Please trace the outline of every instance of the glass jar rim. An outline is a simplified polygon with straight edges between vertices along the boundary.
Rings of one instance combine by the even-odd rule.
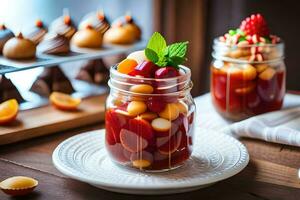
[[[223,61],[235,63],[240,64],[261,64],[272,63],[276,63],[280,62],[286,58],[282,55],[277,57],[273,59],[266,60],[260,61],[252,61],[235,58],[227,57],[229,56],[219,55],[216,53],[218,48],[229,48],[233,50],[235,50],[239,48],[252,48],[261,47],[278,48],[283,50],[285,46],[283,41],[280,42],[275,44],[252,44],[239,46],[237,45],[230,45],[220,41],[218,40],[220,39],[216,38],[213,41],[213,48],[212,57],[215,59],[223,60]]]
[[[126,74],[121,73],[116,70],[117,65],[113,65],[110,69],[110,79],[108,82],[108,86],[112,89],[116,90],[123,93],[134,95],[149,97],[151,96],[155,97],[160,96],[177,96],[185,92],[187,92],[191,90],[193,86],[193,84],[191,80],[191,71],[188,67],[181,65],[179,65],[180,69],[184,70],[185,73],[179,76],[163,79],[150,78],[140,77],[136,77],[130,76]],[[114,74],[118,78],[128,79],[132,80],[143,81],[150,81],[163,82],[161,81],[168,82],[172,82],[176,81],[177,82],[181,80],[185,80],[186,84],[184,88],[181,90],[176,91],[167,93],[154,93],[148,94],[142,93],[138,93],[123,89],[120,88],[116,86],[112,83],[112,74],[114,77]]]
[[[225,47],[237,48],[241,47],[243,48],[260,47],[280,47],[284,48],[285,44],[284,41],[281,40],[280,42],[275,44],[271,43],[267,44],[269,43],[261,44],[262,43],[254,44],[249,44],[240,46],[236,45],[230,45],[223,42],[219,41],[219,38],[215,38],[213,41],[213,46],[216,45],[224,46]]]
[[[191,70],[187,67],[183,65],[179,65],[179,68],[185,71],[186,73],[182,75],[170,78],[159,79],[155,78],[149,78],[136,76],[132,76],[125,74],[121,73],[116,70],[117,64],[110,67],[110,75],[114,75],[121,78],[129,78],[133,80],[137,80],[154,81],[158,81],[156,82],[165,81],[172,81],[180,79],[185,78],[189,79],[191,75]]]

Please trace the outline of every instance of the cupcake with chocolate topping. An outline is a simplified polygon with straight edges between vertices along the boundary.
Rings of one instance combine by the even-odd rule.
[[[87,61],[83,64],[76,77],[76,79],[81,80],[92,83],[100,85],[101,84],[106,84],[108,80],[109,76],[109,71],[106,66],[102,59],[98,59],[94,60],[91,60]]]
[[[79,29],[84,29],[88,26],[86,25],[91,25],[97,31],[103,34],[110,28],[110,24],[105,15],[103,11],[98,11],[89,14],[83,18],[79,25]]]
[[[25,101],[14,84],[13,84],[11,80],[6,78],[4,75],[0,75],[0,103],[10,99],[15,99],[19,102],[17,103],[21,103]]]
[[[69,79],[59,67],[60,66],[54,66],[56,67],[45,68],[43,72],[39,75],[33,84],[30,89],[30,91],[34,92],[42,96],[44,96],[48,97],[53,91],[69,94],[73,93],[75,91]]]
[[[24,36],[32,41],[36,44],[40,43],[45,35],[46,35],[47,31],[47,30],[44,25],[42,21],[39,19],[35,22],[35,26],[31,28],[27,31],[24,34]]]
[[[16,37],[9,39],[5,44],[3,48],[3,55],[8,58],[11,59],[30,59],[35,58],[36,49],[36,45],[30,40],[26,38],[23,37],[22,33],[19,33]]]
[[[0,27],[0,52],[1,54],[5,43],[10,39],[14,37],[14,35],[12,31],[6,28],[7,27],[3,24],[1,24]]]
[[[104,41],[109,43],[118,44],[131,44],[141,39],[141,29],[137,25],[131,15],[126,15],[117,19],[112,23],[112,27],[105,33],[104,37]]]
[[[58,18],[52,22],[49,28],[50,31],[64,36],[68,39],[71,39],[74,34],[75,34],[76,30],[75,26],[74,26],[70,16],[68,13],[65,13],[64,15]]]
[[[48,33],[45,37],[43,41],[38,45],[37,50],[42,53],[49,54],[65,54],[69,53],[70,49],[70,43],[68,39],[64,36],[59,34],[53,33]]]

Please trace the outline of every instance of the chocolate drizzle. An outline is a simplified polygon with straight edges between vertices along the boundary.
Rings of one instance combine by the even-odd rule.
[[[46,35],[47,31],[45,28],[41,27],[34,26],[36,27],[31,28],[31,30],[24,34],[26,38],[30,39],[32,41],[36,44],[40,43],[45,35]]]
[[[53,92],[55,91],[64,93],[69,94],[73,93],[75,91],[70,81],[64,73],[59,67],[59,66],[49,68],[45,68],[43,72],[37,77],[36,81],[32,85],[30,90],[42,96],[48,96]]]
[[[110,28],[110,24],[103,12],[102,14],[98,12],[96,13],[92,13],[85,17],[79,26],[81,30],[82,29],[86,28],[87,25],[89,25],[93,26],[93,28],[103,34]]]
[[[47,34],[44,39],[38,46],[38,51],[47,54],[67,54],[70,50],[70,43],[68,39],[64,36],[59,34],[51,33],[52,34]]]
[[[126,16],[122,16],[114,20],[114,23],[113,21],[112,26],[123,26],[127,24],[133,24],[135,23],[134,20],[131,15],[124,15]]]
[[[90,60],[83,64],[76,77],[76,79],[82,80],[85,81],[92,83],[98,84],[106,84],[108,80],[109,76],[109,71],[105,65],[105,64],[102,59],[99,59],[95,60]]]
[[[0,75],[0,103],[10,99],[15,99],[19,102],[17,103],[21,103],[25,101],[21,95],[18,90],[9,78],[8,80],[4,75]]]
[[[66,22],[66,18],[67,16],[62,16],[53,21],[49,28],[49,30],[58,34],[63,35],[68,39],[71,39],[74,34],[75,34],[76,30],[76,29],[73,24],[71,18],[69,17],[67,21]]]

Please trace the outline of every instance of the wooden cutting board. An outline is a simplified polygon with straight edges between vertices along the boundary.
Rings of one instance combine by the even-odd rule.
[[[29,110],[21,111],[18,115],[17,120],[11,124],[7,126],[0,126],[0,145],[12,143],[36,137],[58,132],[65,130],[99,122],[104,122],[105,102],[107,95],[102,95],[100,96],[90,97],[83,100],[80,106],[78,111],[69,112],[65,111],[61,111],[56,109],[50,105],[42,107]]]

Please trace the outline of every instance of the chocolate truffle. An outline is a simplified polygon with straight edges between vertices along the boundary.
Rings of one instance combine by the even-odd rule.
[[[52,22],[49,28],[50,31],[64,36],[68,39],[71,39],[74,34],[75,34],[76,30],[71,19],[70,15],[63,15]]]
[[[99,11],[91,13],[87,15],[86,15],[80,23],[79,25],[79,29],[85,29],[87,25],[90,25],[95,28],[94,29],[103,34],[110,28],[110,26],[109,22],[106,17],[103,11]]]
[[[113,22],[112,26],[104,35],[104,41],[108,43],[119,44],[131,44],[141,39],[141,30],[136,24],[133,19],[131,15],[126,15],[117,19]]]
[[[99,32],[95,30],[92,26],[88,25],[87,26],[85,29],[80,30],[77,32],[75,34],[72,39],[72,42],[75,46],[85,48],[99,48],[101,47],[103,38],[102,33]]]
[[[108,80],[109,76],[109,71],[105,65],[102,59],[95,59],[97,60],[92,60],[86,61],[80,69],[76,77],[76,79],[77,79],[100,85],[101,84],[106,84]]]
[[[0,75],[0,103],[10,99],[15,99],[19,102],[17,103],[21,103],[25,101],[22,97],[15,85],[13,84],[11,80],[6,78],[4,75]]]
[[[44,53],[47,54],[67,54],[70,50],[70,43],[68,39],[64,36],[59,34],[53,33],[48,33],[37,47],[38,52]]]
[[[8,58],[11,59],[30,59],[35,58],[36,49],[36,45],[30,40],[23,37],[22,33],[19,33],[16,37],[9,39],[5,44],[3,48],[3,55]]]
[[[0,52],[1,54],[5,43],[10,39],[14,37],[14,35],[12,31],[6,28],[6,26],[2,24],[1,26],[0,24]]]
[[[39,75],[31,87],[30,91],[34,92],[42,96],[44,96],[48,97],[51,93],[55,91],[70,94],[74,92],[75,91],[70,81],[64,73],[59,67],[60,66],[57,66],[53,67],[45,68],[43,72]]]
[[[46,35],[47,31],[45,27],[44,26],[43,22],[41,20],[37,20],[34,27],[32,27],[28,30],[25,33],[24,31],[24,36],[32,41],[36,44],[40,43],[45,35]]]

